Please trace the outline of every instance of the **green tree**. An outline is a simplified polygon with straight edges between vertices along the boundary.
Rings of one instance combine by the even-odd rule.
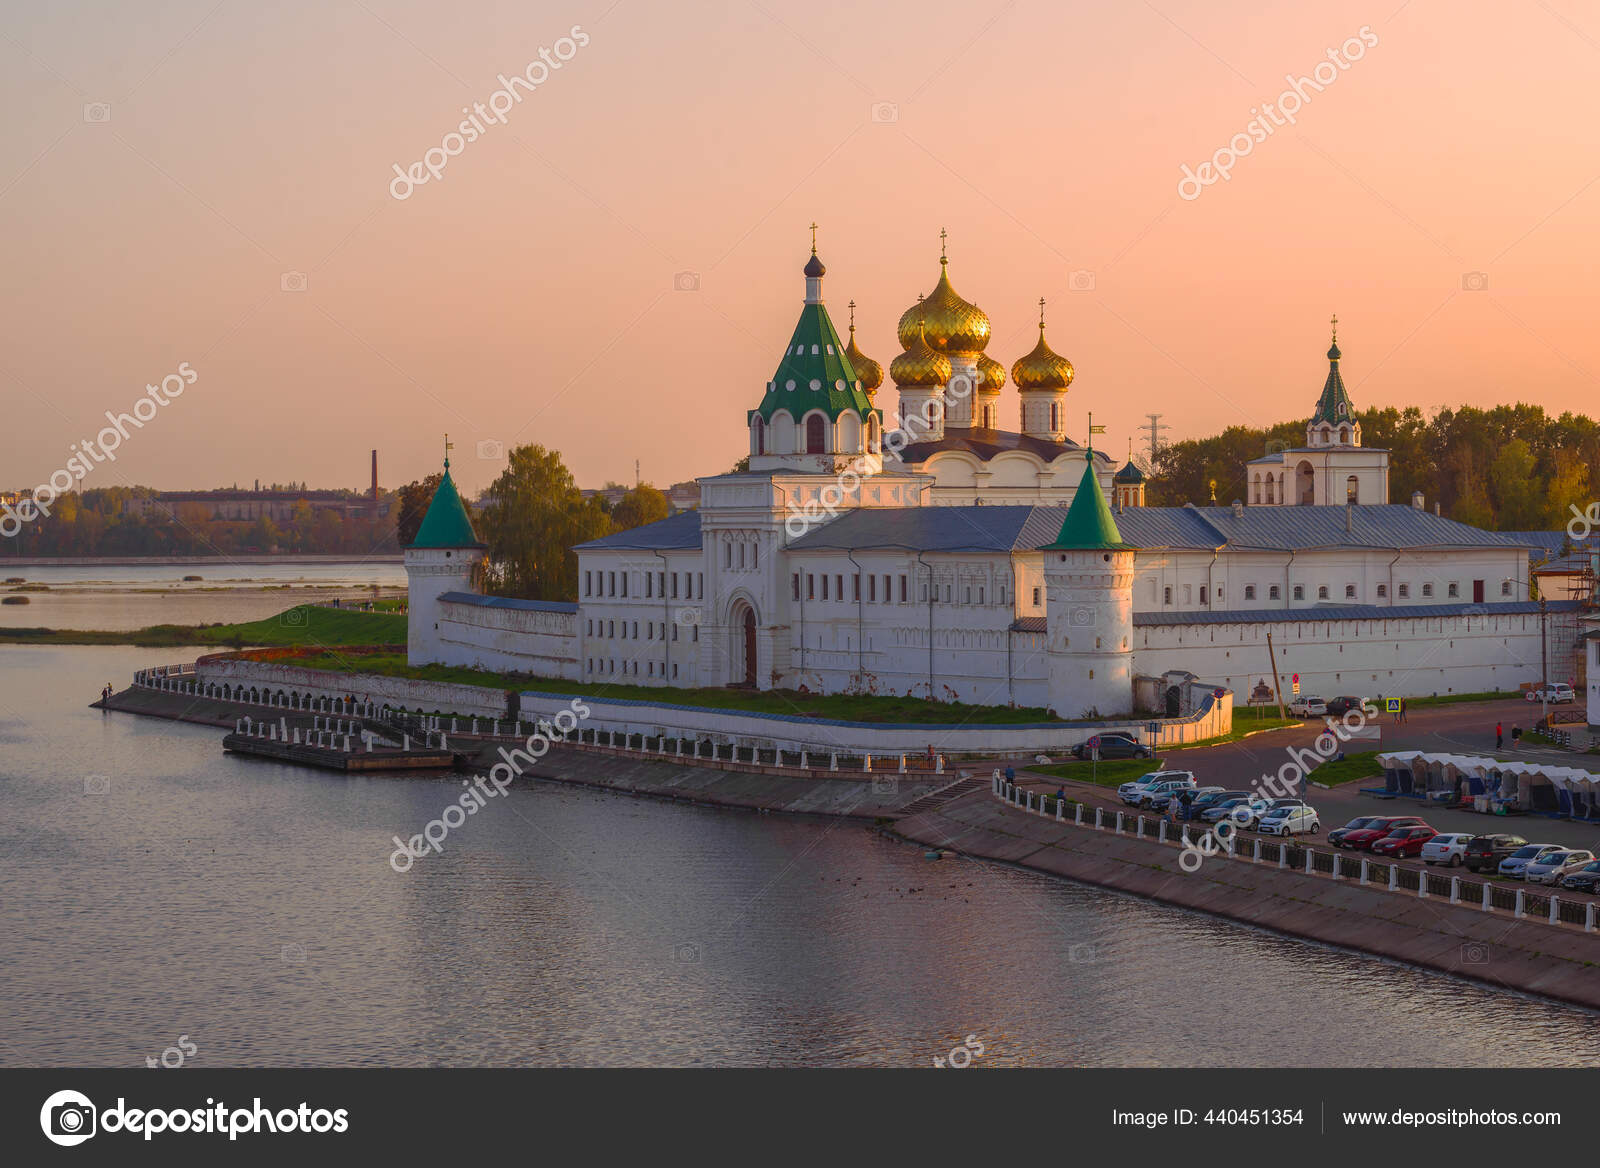
[[[533,444],[511,450],[507,467],[490,489],[491,501],[483,511],[477,534],[489,545],[483,584],[492,593],[528,599],[569,600],[577,599],[578,571],[574,545],[609,534],[612,524],[596,500],[586,500],[557,452]]]
[[[664,519],[668,516],[670,509],[666,496],[658,489],[648,484],[641,484],[624,495],[611,510],[610,517],[614,528],[620,532]]]
[[[436,472],[419,481],[415,481],[398,488],[398,505],[394,509],[397,539],[401,549],[409,546],[413,541],[442,478],[442,472]]]
[[[1501,528],[1512,530],[1531,530],[1541,528],[1545,521],[1548,507],[1546,485],[1537,477],[1535,459],[1528,443],[1520,438],[1507,443],[1494,460],[1490,469],[1490,485],[1497,504],[1495,520]]]

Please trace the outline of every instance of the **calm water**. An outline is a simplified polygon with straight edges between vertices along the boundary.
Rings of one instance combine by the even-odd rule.
[[[1455,1065],[1510,1051],[1518,1065],[1585,1065],[1595,1060],[1600,1018],[1021,872],[959,861],[933,862],[863,831],[530,785],[492,802],[402,876],[389,867],[390,835],[417,832],[460,789],[452,778],[346,778],[223,755],[217,731],[86,710],[98,686],[151,659],[138,649],[0,647],[0,1063],[136,1066],[188,1035],[197,1065],[857,1065],[925,1065],[971,1033],[985,1048],[973,1065]],[[1206,1009],[1167,1010],[1171,998],[1236,1005],[1235,1021]]]
[[[334,597],[370,597],[376,585],[387,595],[406,586],[404,567],[398,562],[369,561],[298,563],[232,563],[176,565],[134,565],[8,566],[0,559],[0,579],[21,575],[29,585],[44,584],[49,591],[27,593],[30,604],[0,606],[0,627],[125,630],[166,623],[185,624],[250,621],[273,615],[294,603]],[[184,575],[202,575],[202,581],[184,581]],[[17,586],[0,584],[0,592],[11,592]]]

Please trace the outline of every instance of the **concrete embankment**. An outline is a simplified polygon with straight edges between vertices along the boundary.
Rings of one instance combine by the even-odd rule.
[[[1031,815],[1000,802],[986,789],[896,822],[894,832],[923,846],[949,848],[968,856],[1005,862],[1274,930],[1511,989],[1600,1009],[1600,935],[1447,903],[1437,897],[1424,899],[1243,860],[1212,857],[1193,874],[1178,869],[1178,847]]]

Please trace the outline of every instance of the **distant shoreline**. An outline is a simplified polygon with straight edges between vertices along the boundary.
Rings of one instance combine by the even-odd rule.
[[[253,555],[231,556],[142,556],[114,557],[0,557],[0,570],[9,565],[22,567],[97,566],[260,564],[400,564],[405,561],[401,553],[360,556],[332,554]]]

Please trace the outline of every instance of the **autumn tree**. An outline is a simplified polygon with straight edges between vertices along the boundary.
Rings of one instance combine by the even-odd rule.
[[[658,489],[648,484],[642,484],[630,490],[611,508],[610,517],[614,528],[619,531],[630,529],[667,518],[670,510],[666,496]]]
[[[419,481],[414,481],[398,488],[398,505],[395,509],[397,538],[400,548],[406,548],[413,542],[435,492],[442,479],[442,472],[436,472]]]
[[[574,545],[609,534],[612,523],[595,500],[585,498],[557,452],[533,444],[510,451],[507,468],[490,488],[490,502],[483,510],[477,534],[489,545],[483,581],[488,590],[499,595],[542,600],[576,600],[578,591],[578,568]]]

